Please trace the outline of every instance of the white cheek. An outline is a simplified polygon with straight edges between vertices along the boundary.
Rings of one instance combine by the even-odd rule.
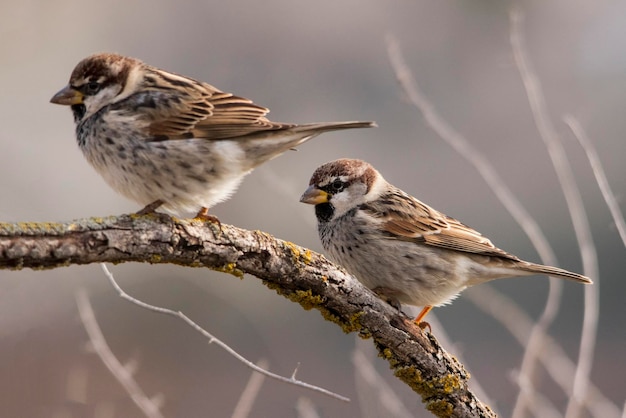
[[[90,115],[96,112],[103,107],[113,102],[115,97],[118,93],[118,90],[117,86],[110,86],[100,91],[96,96],[86,96],[84,100],[84,104],[86,109],[86,114]]]
[[[331,199],[331,203],[332,203],[336,210],[338,210],[349,207],[352,203],[354,199],[353,200],[352,194],[346,191],[338,194],[333,195]]]
[[[335,217],[342,215],[359,204],[365,203],[366,199],[365,200],[366,186],[363,184],[358,183],[352,185],[340,193],[333,195],[330,202],[335,209]]]

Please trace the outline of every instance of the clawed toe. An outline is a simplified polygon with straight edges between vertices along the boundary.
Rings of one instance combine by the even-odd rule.
[[[219,228],[220,232],[222,231],[222,226],[221,222],[216,216],[208,214],[208,208],[202,207],[193,219],[197,219],[195,220],[209,221],[213,223],[217,223]]]
[[[422,322],[415,322],[415,323],[420,329],[424,330],[428,329],[427,332],[431,334],[432,334],[432,330],[431,326],[428,322],[424,321],[420,321]]]

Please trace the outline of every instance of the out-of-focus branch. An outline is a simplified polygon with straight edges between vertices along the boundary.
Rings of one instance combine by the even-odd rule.
[[[566,411],[565,417],[578,417],[589,382],[595,348],[599,310],[599,284],[597,255],[589,223],[579,190],[576,184],[572,169],[559,136],[549,116],[540,81],[533,68],[527,53],[523,32],[524,14],[517,6],[510,11],[510,41],[515,61],[526,92],[535,122],[552,162],[567,203],[581,253],[584,274],[594,280],[596,286],[589,286],[584,289],[585,305],[578,363],[571,396]],[[539,340],[544,331],[533,333],[530,343]],[[512,416],[517,416],[517,405]],[[537,341],[536,346],[542,345]],[[523,389],[519,394],[523,396]]]
[[[390,62],[397,80],[410,102],[421,114],[427,124],[437,135],[454,149],[459,155],[467,160],[478,172],[497,198],[520,226],[529,238],[545,264],[556,265],[556,257],[546,237],[541,228],[510,189],[503,181],[491,162],[462,135],[444,120],[418,86],[415,79],[405,61],[404,56],[396,39],[392,35],[387,35],[387,50]]]
[[[565,115],[563,119],[565,123],[570,129],[575,137],[583,148],[588,159],[602,195],[606,202],[619,234],[626,247],[626,225],[623,214],[620,209],[616,198],[611,188],[600,159],[594,145],[577,119],[570,115]]]
[[[258,396],[264,380],[265,380],[265,375],[260,373],[253,372],[244,389],[240,396],[239,400],[231,417],[232,418],[247,418],[250,414],[254,402]],[[255,364],[262,369],[267,369],[270,363],[265,359],[261,359]]]
[[[223,224],[218,228],[215,224],[194,220],[179,220],[163,215],[130,216],[86,219],[70,223],[0,223],[0,269],[15,269],[26,268],[41,269],[99,262],[131,262],[170,263],[193,267],[205,267],[239,276],[247,273],[262,279],[265,285],[307,309],[317,308],[325,318],[339,324],[345,332],[358,332],[360,336],[372,339],[380,355],[388,361],[396,376],[421,395],[427,409],[437,416],[456,417],[491,417],[495,416],[489,407],[481,403],[468,388],[469,375],[457,360],[445,352],[433,336],[422,332],[411,319],[378,298],[347,273],[318,254],[289,242],[280,240],[260,231],[250,231]]]
[[[162,418],[158,402],[152,399],[148,398],[133,377],[132,368],[124,365],[118,360],[110,349],[103,335],[97,322],[89,298],[84,290],[76,293],[76,299],[79,315],[94,350],[112,374],[118,381],[144,415],[149,418]]]
[[[451,127],[436,110],[419,88],[406,63],[397,41],[389,35],[387,41],[387,48],[390,61],[397,79],[412,105],[420,112],[428,126],[473,166],[506,209],[525,232],[537,250],[543,262],[549,265],[557,265],[556,257],[548,241],[540,227],[519,200],[503,181],[489,160],[462,135]],[[543,313],[536,326],[537,330],[526,346],[523,364],[520,371],[520,377],[522,381],[530,382],[533,371],[533,367],[541,345],[540,336],[544,335],[546,330],[559,309],[562,287],[562,282],[558,279],[551,278],[548,296]],[[524,392],[530,385],[520,386],[520,399],[525,402],[527,398]],[[524,409],[520,407],[518,411]]]
[[[384,377],[378,373],[373,362],[374,355],[373,352],[370,359],[363,350],[359,348],[358,341],[352,355],[352,362],[354,366],[355,377],[355,381],[360,402],[362,417],[369,418],[377,417],[398,418],[410,418],[414,416],[406,407],[402,401],[385,381]]]
[[[472,302],[478,308],[502,324],[518,342],[522,347],[527,343],[534,328],[533,320],[527,313],[523,311],[515,301],[498,291],[494,287],[484,283],[478,288],[471,288],[464,292],[463,298]],[[576,365],[565,351],[554,338],[547,334],[542,337],[542,355],[538,357],[546,371],[569,398],[573,389],[571,384],[574,379],[576,371]],[[585,405],[591,416],[596,417],[616,418],[620,416],[620,408],[606,397],[594,384],[590,382],[587,395],[584,399]]]

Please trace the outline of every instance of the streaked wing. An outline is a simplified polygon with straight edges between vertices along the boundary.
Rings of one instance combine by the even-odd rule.
[[[430,245],[436,247],[488,256],[495,256],[517,261],[518,258],[494,246],[491,241],[483,236],[478,232],[456,220],[441,213],[398,189],[394,188],[390,193],[382,196],[376,201],[363,205],[362,208],[381,220],[383,229],[390,238]]]
[[[192,138],[201,138],[216,140],[237,137],[259,131],[279,129],[286,125],[271,122],[265,116],[270,110],[255,104],[250,100],[222,92],[211,85],[156,69],[151,69],[146,76],[147,83],[146,96],[143,100],[150,102],[140,107],[145,116],[147,135],[158,140]]]

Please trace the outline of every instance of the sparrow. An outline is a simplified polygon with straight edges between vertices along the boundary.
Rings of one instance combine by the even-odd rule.
[[[585,276],[558,268],[525,261],[496,247],[492,242],[477,231],[427,205],[387,182],[373,166],[364,161],[352,159],[338,159],[316,168],[300,201],[315,206],[319,234],[323,247],[333,261],[341,265],[364,285],[399,310],[401,303],[424,307],[414,321],[423,328],[428,325],[423,319],[433,307],[448,304],[465,288],[496,279],[542,274],[588,284],[593,282]]]
[[[209,84],[148,65],[137,59],[111,53],[100,53],[85,58],[76,65],[70,77],[69,84],[52,97],[50,102],[71,107],[76,127],[77,142],[87,160],[114,190],[146,207],[138,213],[149,213],[160,207],[166,212],[180,217],[195,213],[197,217],[218,220],[208,214],[208,209],[231,196],[248,173],[261,164],[326,131],[377,126],[372,122],[337,122],[298,124],[272,122],[265,117],[270,110],[245,98],[224,92]]]

